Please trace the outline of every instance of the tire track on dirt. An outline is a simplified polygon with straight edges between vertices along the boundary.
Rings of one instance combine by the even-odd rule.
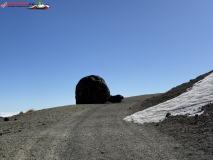
[[[67,118],[49,126],[43,129],[31,131],[29,134],[31,138],[26,141],[23,149],[18,151],[19,152],[15,155],[14,159],[19,159],[21,160],[30,158],[51,159],[59,159],[60,155],[60,154],[64,152],[63,147],[66,143],[70,134],[73,134],[73,127],[74,129],[76,125],[77,127],[80,119],[84,117],[81,115],[87,115],[90,110],[86,111],[86,110],[77,113],[73,116]]]
[[[161,134],[152,126],[139,125],[123,121],[123,118],[129,113],[128,109],[134,105],[140,105],[140,102],[130,102],[128,103],[119,103],[107,105],[101,105],[87,113],[73,128],[74,132],[74,136],[70,137],[68,142],[64,149],[65,151],[60,158],[75,159],[98,159],[118,159],[178,159],[176,158],[184,159],[181,153],[175,153],[174,148],[177,147],[181,147],[173,138]]]

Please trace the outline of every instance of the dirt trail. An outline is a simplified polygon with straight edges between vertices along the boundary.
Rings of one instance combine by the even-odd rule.
[[[158,131],[154,125],[139,125],[124,121],[123,118],[129,114],[131,109],[128,108],[140,105],[141,101],[154,95],[145,95],[143,96],[125,98],[121,103],[109,104],[100,104],[78,105],[79,108],[87,108],[85,109],[80,109],[71,116],[67,116],[54,123],[38,127],[34,127],[26,129],[20,132],[9,135],[4,135],[0,136],[0,142],[1,146],[0,155],[0,159],[18,159],[22,160],[27,159],[74,159],[84,160],[101,159],[123,159],[121,160],[129,159],[143,159],[147,160],[160,159],[184,159],[184,149],[181,149],[181,145],[174,140],[174,138],[164,135]],[[175,150],[179,148],[178,152]]]

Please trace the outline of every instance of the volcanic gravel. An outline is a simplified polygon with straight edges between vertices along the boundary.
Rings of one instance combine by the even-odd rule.
[[[205,113],[199,116],[198,115],[190,117],[186,115],[168,116],[165,120],[159,123],[150,123],[146,125],[155,125],[160,131],[162,133],[172,136],[180,143],[185,147],[187,152],[188,152],[187,159],[196,159],[200,156],[204,159],[208,159],[203,157],[212,157],[213,160],[213,105],[211,103],[201,107],[201,109]],[[159,104],[176,97],[183,93],[187,91],[187,89],[193,86],[197,82],[203,79],[207,76],[213,72],[213,70],[209,72],[199,76],[198,77],[171,89],[165,93],[158,96],[147,99],[142,102],[140,106],[132,108],[132,113],[143,110],[149,107]]]
[[[138,132],[138,128],[143,128],[145,129],[152,128],[154,136],[154,131],[162,134],[161,140],[165,134],[169,137],[173,137],[177,143],[181,144],[181,147],[175,147],[174,151],[167,153],[181,153],[180,155],[181,159],[204,159],[208,160],[213,159],[213,104],[208,104],[200,108],[205,112],[201,116],[190,117],[186,115],[172,116],[169,115],[164,121],[157,123],[146,123],[142,125],[138,124],[130,124],[133,122],[126,122],[121,119],[121,117],[130,115],[134,113],[176,97],[185,92],[197,82],[201,80],[213,72],[213,70],[209,72],[171,89],[166,93],[143,96],[145,100],[139,101],[137,97],[124,98],[123,102],[116,104],[107,103],[102,105],[110,108],[111,110],[101,107],[96,104],[88,104],[77,106],[68,106],[58,107],[25,113],[16,115],[7,118],[0,119],[0,159],[11,159],[11,157],[16,157],[27,156],[31,159],[37,155],[40,157],[47,155],[47,150],[50,156],[52,151],[48,151],[49,146],[47,145],[52,143],[57,146],[58,141],[54,142],[54,140],[61,140],[57,133],[60,133],[60,126],[66,125],[63,123],[69,123],[73,121],[68,117],[74,117],[80,119],[82,118],[82,123],[79,122],[79,126],[71,123],[70,125],[74,125],[74,128],[79,128],[79,132],[76,132],[76,137],[71,134],[70,135],[75,143],[75,137],[81,138],[78,134],[82,132],[81,126],[82,128],[89,118],[93,120],[91,114],[103,114],[100,117],[96,116],[98,125],[100,120],[103,120],[104,127],[94,128],[99,132],[105,127],[110,127],[113,123],[109,125],[105,120],[111,121],[104,113],[112,112],[114,114],[120,110],[120,115],[116,116],[116,125],[121,125],[119,132],[122,131],[129,132],[128,127],[132,129],[131,135],[134,136],[134,133]],[[142,145],[146,141],[138,141],[136,137],[133,142],[138,145]],[[102,142],[103,148],[105,140],[100,137],[96,143]],[[69,133],[69,128],[62,130],[67,137],[66,132]],[[157,137],[153,137],[156,141],[156,145],[160,143],[159,138],[157,141]],[[98,154],[95,156],[104,156],[105,152]],[[35,144],[26,144],[26,142],[33,142],[36,140]],[[68,155],[74,153],[67,150],[66,154]],[[79,150],[76,150],[76,157],[81,155],[78,154]],[[134,104],[133,100],[135,104],[128,108],[128,104]],[[27,151],[28,145],[33,147]],[[150,135],[153,133],[147,132],[146,136]],[[132,140],[135,137],[131,137],[128,141]],[[123,138],[117,138],[122,142]],[[96,153],[92,149],[91,154]],[[122,156],[122,154],[110,156]],[[62,136],[63,142],[66,138]],[[49,148],[54,150],[55,146]],[[127,151],[131,153],[130,147]],[[147,156],[153,156],[154,153],[151,154]],[[111,112],[112,108],[116,111]],[[122,128],[125,125],[127,129]],[[145,150],[139,153],[145,153]],[[51,139],[50,135],[55,138]],[[120,153],[127,154],[126,152],[122,152]],[[118,106],[119,110],[115,110]],[[70,120],[70,122],[66,122],[66,120]],[[102,134],[106,134],[103,130]],[[145,132],[148,130],[140,130]],[[137,133],[137,137],[141,134]],[[45,153],[41,153],[43,149]],[[168,158],[169,154],[165,154]],[[88,145],[91,143],[88,140]],[[83,149],[86,146],[82,145]],[[171,144],[171,142],[164,145]],[[122,107],[124,111],[121,111]],[[101,118],[105,116],[105,119]],[[55,131],[54,129],[59,129]]]

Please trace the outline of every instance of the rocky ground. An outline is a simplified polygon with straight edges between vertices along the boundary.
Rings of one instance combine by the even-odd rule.
[[[161,131],[161,132],[172,136],[185,147],[190,149],[189,155],[194,155],[199,154],[205,157],[205,155],[209,155],[213,158],[213,104],[209,104],[209,105],[204,106],[203,105],[202,110],[204,110],[204,114],[197,116],[192,117],[186,116],[173,116],[169,117],[160,123],[153,124]],[[195,151],[197,152],[192,152]]]
[[[188,117],[187,115],[175,116],[168,116],[164,121],[157,123],[151,123],[142,125],[124,121],[123,118],[126,116],[176,97],[183,93],[195,83],[201,80],[213,71],[212,71],[173,88],[165,93],[124,98],[121,103],[113,104],[93,104],[77,105],[58,107],[36,111],[15,115],[6,119],[0,119],[0,159],[42,159],[42,157],[51,159],[51,157],[67,158],[86,159],[90,153],[91,158],[103,157],[101,159],[112,159],[116,157],[119,159],[124,159],[130,157],[133,159],[152,157],[152,159],[170,159],[174,157],[173,159],[201,159],[210,160],[213,155],[213,104],[209,104],[202,107],[204,114],[193,117]],[[111,146],[105,145],[110,143]],[[74,142],[77,145],[73,146]]]
[[[167,134],[174,137],[180,143],[187,148],[191,148],[188,154],[192,157],[199,154],[203,155],[203,157],[208,154],[209,155],[213,157],[213,103],[212,105],[211,103],[206,105],[201,108],[203,112],[205,113],[199,116],[191,117],[190,117],[186,115],[172,116],[170,116],[163,121],[159,123],[146,124],[149,125],[155,125],[162,133]],[[164,102],[168,100],[176,97],[183,93],[194,84],[199,81],[213,72],[213,70],[205,74],[201,75],[194,79],[191,79],[188,83],[184,83],[178,86],[173,88],[167,92],[160,95],[156,97],[154,97],[147,99],[141,103],[141,105],[136,107],[132,109],[132,113],[139,111],[158,104]],[[196,152],[192,152],[195,151],[196,149]]]

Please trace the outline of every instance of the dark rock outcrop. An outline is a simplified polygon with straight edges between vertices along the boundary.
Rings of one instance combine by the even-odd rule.
[[[121,102],[121,101],[124,97],[121,95],[117,95],[113,96],[109,96],[111,97],[107,100],[110,102],[115,103]]]
[[[94,75],[90,75],[90,76],[85,77],[80,80],[76,86],[75,96],[76,102],[76,104],[89,104],[102,103],[106,103],[110,96],[110,91],[103,78]]]

